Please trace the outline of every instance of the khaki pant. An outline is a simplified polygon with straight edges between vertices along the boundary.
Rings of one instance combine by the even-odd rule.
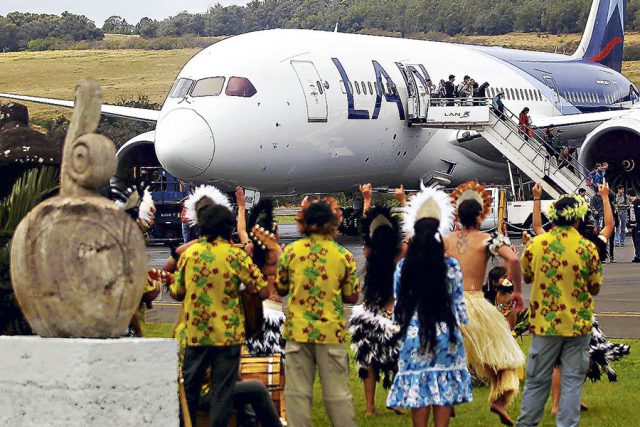
[[[286,358],[285,373],[286,377],[285,394],[285,399],[287,410],[287,419],[289,427],[311,427],[311,412],[314,380],[317,366],[322,386],[325,408],[334,427],[357,427],[353,405],[352,396],[349,386],[349,366],[347,350],[343,344],[324,344],[300,343],[288,341],[286,345]]]

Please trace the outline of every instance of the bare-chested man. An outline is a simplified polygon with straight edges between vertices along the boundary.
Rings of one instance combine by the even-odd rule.
[[[457,259],[462,269],[466,302],[469,315],[469,325],[460,325],[463,332],[469,365],[482,377],[488,380],[491,388],[490,398],[491,404],[490,410],[499,415],[501,422],[506,425],[514,425],[505,408],[517,393],[519,388],[518,370],[525,364],[525,357],[512,335],[509,326],[500,312],[484,298],[482,291],[489,259],[493,256],[500,256],[503,260],[516,289],[511,298],[511,302],[517,312],[521,311],[523,306],[521,291],[522,272],[518,255],[511,249],[508,239],[500,235],[493,236],[479,230],[483,219],[483,205],[478,201],[483,197],[472,197],[461,202],[457,209],[458,218],[463,228],[445,237],[445,247],[448,255]]]

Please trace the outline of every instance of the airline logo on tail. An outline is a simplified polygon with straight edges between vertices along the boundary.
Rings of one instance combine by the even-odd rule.
[[[582,58],[591,61],[600,63],[619,72],[621,72],[624,41],[624,19],[626,8],[626,0],[594,0],[591,12],[579,50],[583,50]]]

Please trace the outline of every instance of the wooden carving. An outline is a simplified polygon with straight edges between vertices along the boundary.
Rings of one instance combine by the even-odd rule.
[[[101,89],[95,81],[82,81],[76,88],[75,108],[63,151],[60,195],[42,202],[28,214],[16,229],[11,248],[11,277],[20,307],[35,332],[44,337],[115,337],[123,335],[144,291],[146,268],[146,251],[143,237],[135,222],[112,201],[99,195],[97,190],[108,182],[116,167],[115,146],[108,138],[95,134],[99,122],[102,99]]]

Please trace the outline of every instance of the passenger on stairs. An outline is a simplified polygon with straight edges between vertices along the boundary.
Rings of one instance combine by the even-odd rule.
[[[475,105],[486,105],[486,101],[482,100],[487,97],[487,90],[490,85],[488,82],[484,83],[478,87],[474,94],[474,98],[478,98],[474,104]]]
[[[453,100],[457,95],[457,91],[454,81],[455,83],[455,77],[454,75],[450,75],[448,80],[445,84],[444,89],[445,87],[445,98],[447,98],[447,106],[453,106],[454,104],[454,100]]]
[[[530,109],[526,106],[519,115],[519,122],[518,126],[519,132],[518,132],[524,139],[524,140],[528,142],[530,137],[534,135],[532,127],[531,118],[529,114]]]
[[[446,98],[446,81],[443,79],[441,79],[439,83],[437,91],[438,91],[438,96],[436,97],[442,98]]]
[[[501,120],[505,120],[506,118],[504,114],[504,105],[502,101],[504,97],[504,93],[505,92],[501,91],[492,99],[492,107],[495,113],[498,117]]]

